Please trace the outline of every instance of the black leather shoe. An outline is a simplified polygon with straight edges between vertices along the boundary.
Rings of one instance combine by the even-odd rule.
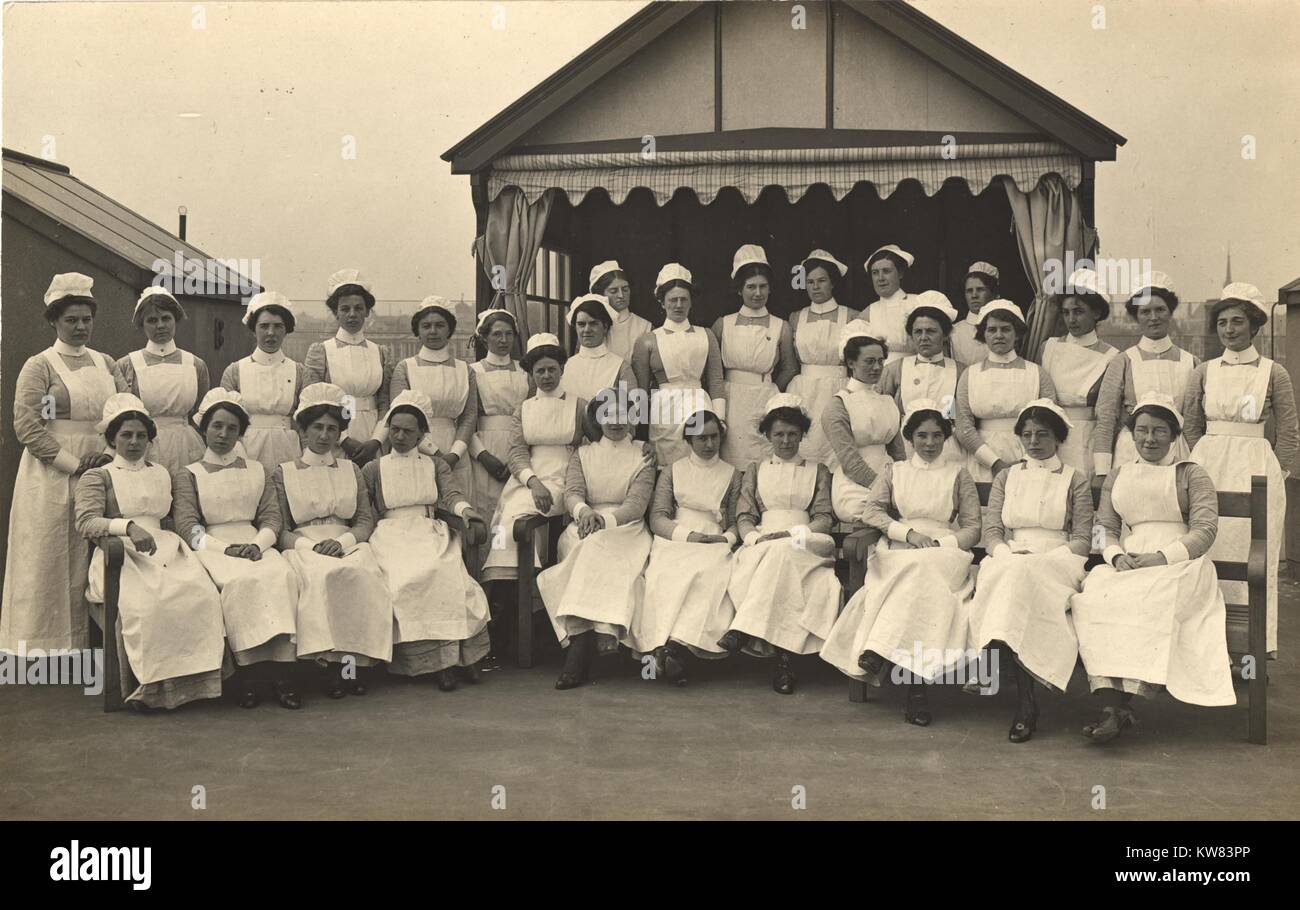
[[[718,647],[729,653],[734,653],[740,651],[745,645],[747,636],[743,633],[736,630],[729,630],[717,643]]]
[[[260,698],[255,690],[251,685],[246,685],[239,699],[238,705],[242,708],[249,709],[257,707],[260,702]]]
[[[773,690],[779,694],[790,695],[794,693],[796,681],[790,663],[789,654],[780,651],[777,657],[777,666],[773,680]]]
[[[662,663],[664,678],[669,682],[679,687],[684,687],[688,683],[684,655],[670,644],[664,650]]]
[[[566,690],[576,688],[582,685],[586,682],[586,672],[576,674],[566,671],[560,674],[555,683],[556,690]]]
[[[275,681],[273,685],[273,691],[280,706],[287,709],[296,710],[302,708],[302,700],[300,695],[294,688],[292,684],[286,681]]]
[[[1102,715],[1098,722],[1084,727],[1083,732],[1092,742],[1101,744],[1110,742],[1119,737],[1124,730],[1130,727],[1136,727],[1136,718],[1132,711],[1126,707],[1116,707],[1108,706],[1102,709]]]
[[[908,693],[905,710],[905,722],[924,727],[930,725],[933,717],[929,709],[927,697],[924,689],[917,687]]]
[[[878,676],[884,664],[884,657],[871,651],[864,651],[860,656],[857,661],[859,668],[863,670],[868,676],[873,678]]]
[[[454,691],[457,687],[457,679],[451,667],[437,672],[436,677],[437,684],[439,689],[444,692],[449,692]]]
[[[348,690],[352,695],[359,696],[363,696],[367,694],[368,688],[365,683],[359,679],[351,680]]]
[[[1038,712],[1036,705],[1026,706],[1022,704],[1018,709],[1008,735],[1009,741],[1013,743],[1022,743],[1031,739],[1036,727]]]

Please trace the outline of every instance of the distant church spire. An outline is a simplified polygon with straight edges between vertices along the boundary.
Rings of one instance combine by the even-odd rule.
[[[1231,255],[1230,242],[1227,251],[1226,269],[1224,283],[1225,287],[1232,283],[1231,262]]]

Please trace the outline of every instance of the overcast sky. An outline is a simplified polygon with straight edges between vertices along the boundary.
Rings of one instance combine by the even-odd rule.
[[[346,265],[369,271],[380,298],[472,295],[474,219],[467,176],[452,177],[440,154],[640,8],[641,2],[552,2],[505,2],[505,28],[494,30],[492,2],[273,3],[129,3],[8,3],[3,16],[3,144],[69,165],[74,175],[174,231],[180,203],[189,209],[189,239],[216,257],[260,258],[262,283],[296,298],[323,298],[327,274]],[[1155,268],[1170,272],[1188,300],[1216,296],[1231,243],[1234,278],[1258,284],[1271,301],[1280,285],[1300,275],[1300,54],[1300,4],[1292,0],[1042,0],[917,0],[916,7],[1128,138],[1116,162],[1098,165],[1097,218],[1105,256],[1151,258]],[[773,60],[773,79],[796,77],[797,69]],[[356,159],[345,160],[341,151],[346,136],[356,137]],[[1242,141],[1253,135],[1257,158],[1243,160]],[[1106,28],[1092,27],[1103,4]]]

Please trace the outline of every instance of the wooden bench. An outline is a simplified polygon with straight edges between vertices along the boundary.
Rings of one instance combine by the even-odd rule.
[[[109,536],[89,543],[91,559],[97,546],[104,553],[104,601],[100,612],[91,603],[90,618],[99,628],[102,644],[103,659],[100,666],[104,687],[104,712],[121,711],[125,706],[121,681],[122,672],[131,673],[124,654],[118,651],[116,630],[118,625],[121,569],[125,558],[124,538]],[[440,508],[435,511],[435,517],[442,520],[460,537],[463,558],[472,575],[477,579],[477,549],[487,538],[486,526],[478,522],[467,523],[454,514]],[[134,684],[134,677],[128,677],[130,686]]]
[[[1254,475],[1250,492],[1218,492],[1218,510],[1221,518],[1249,518],[1251,522],[1251,544],[1246,561],[1215,559],[1214,563],[1219,580],[1247,582],[1249,598],[1245,604],[1228,604],[1225,634],[1230,655],[1243,658],[1242,666],[1250,666],[1254,673],[1248,680],[1248,734],[1250,743],[1265,744],[1267,740],[1267,655],[1266,644],[1267,622],[1267,489],[1265,476]],[[867,701],[867,682],[851,680],[849,696],[852,702]],[[991,483],[977,483],[981,505],[987,506]],[[1101,490],[1093,489],[1094,509],[1099,503]],[[861,578],[865,576],[865,565],[862,570],[850,573],[850,577]],[[1089,560],[1089,568],[1101,563],[1098,557]],[[976,547],[977,560],[983,556],[982,548]]]

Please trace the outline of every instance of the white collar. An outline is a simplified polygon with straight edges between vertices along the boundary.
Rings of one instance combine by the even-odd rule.
[[[490,365],[499,367],[503,367],[512,365],[513,361],[509,354],[499,355],[493,353],[489,351],[486,355],[484,359]]]
[[[850,393],[854,393],[866,390],[877,391],[879,385],[875,384],[867,384],[860,381],[855,378],[850,377],[847,382],[845,387]]]
[[[1005,354],[999,354],[989,350],[986,357],[989,362],[1001,364],[1009,364],[1017,360],[1019,355],[1013,349]]]
[[[145,346],[144,350],[153,355],[161,357],[165,357],[175,352],[178,349],[173,338],[164,345],[159,345],[152,341],[148,341]]]
[[[361,344],[366,341],[364,328],[360,333],[354,334],[345,331],[341,326],[334,335],[335,339],[348,344]]]
[[[1027,469],[1040,469],[1054,472],[1060,469],[1062,464],[1058,454],[1046,460],[1037,460],[1026,455],[1024,461]]]
[[[979,317],[977,313],[968,311],[966,316],[964,322],[974,327],[978,325],[979,321]]]
[[[822,303],[810,303],[809,308],[812,313],[820,315],[836,310],[839,305],[833,297]]]
[[[233,448],[230,452],[223,456],[216,453],[210,448],[206,448],[201,460],[208,463],[220,466],[229,466],[241,457],[237,454],[237,448]]]
[[[919,353],[915,355],[917,363],[937,363],[942,364],[945,358],[942,350],[932,357],[927,358]]]
[[[769,312],[766,305],[757,309],[753,309],[743,303],[738,313],[739,316],[747,318],[762,318],[768,316]]]
[[[1241,351],[1234,351],[1227,349],[1223,350],[1222,361],[1226,364],[1248,364],[1253,363],[1260,359],[1260,355],[1253,344]]]
[[[616,316],[614,319],[614,323],[620,325],[628,322],[633,315],[629,308],[621,311],[616,311]]]
[[[616,441],[602,434],[601,438],[597,444],[609,448],[616,448],[623,447],[628,444],[633,442],[632,435],[633,434],[629,433],[620,440]]]
[[[111,463],[112,467],[119,469],[133,472],[143,470],[146,466],[146,460],[144,457],[133,463],[124,458],[121,454],[115,454]]]
[[[452,356],[450,343],[439,350],[432,350],[427,347],[422,345],[416,355],[418,359],[425,362],[438,363],[445,363],[453,360]]]
[[[694,330],[694,326],[689,322],[689,318],[680,322],[675,322],[666,318],[663,324],[663,329],[669,332],[677,332],[688,333]]]
[[[1164,353],[1174,346],[1172,340],[1167,334],[1164,338],[1157,340],[1153,340],[1143,335],[1138,341],[1137,346],[1141,351],[1158,354]]]
[[[797,465],[802,464],[804,460],[802,458],[797,452],[793,458],[789,459],[785,459],[781,458],[774,452],[768,460],[769,463],[774,464],[786,464]]]
[[[940,465],[940,458],[936,457],[935,461],[930,462],[926,462],[919,453],[914,451],[913,456],[907,461],[911,466],[920,470],[930,470],[934,469]]]
[[[1074,336],[1068,333],[1064,339],[1065,343],[1080,346],[1090,347],[1098,343],[1099,338],[1095,329],[1082,336]]]
[[[609,353],[607,342],[603,342],[595,347],[584,347],[580,345],[578,351],[577,356],[594,359],[600,358]]]
[[[688,458],[691,464],[698,468],[711,468],[719,463],[719,455],[715,454],[712,458],[706,459],[699,457],[692,448],[688,454]]]
[[[249,358],[255,363],[266,366],[274,366],[282,363],[287,359],[282,348],[273,354],[266,354],[260,347],[256,347]]]
[[[562,398],[564,393],[562,387],[558,385],[553,392],[546,392],[537,387],[534,397],[552,399]]]
[[[324,455],[318,455],[309,448],[304,448],[301,457],[302,462],[310,467],[315,466],[321,466],[334,467],[336,460],[333,451],[329,452]]]
[[[908,295],[900,288],[890,295],[885,297],[880,297],[877,302],[892,303],[900,303],[906,301]]]
[[[401,453],[394,449],[390,450],[389,455],[396,459],[413,460],[420,456],[418,445],[412,447],[405,453]]]
[[[1136,459],[1136,463],[1151,466],[1169,466],[1177,463],[1177,449],[1176,445],[1171,444],[1170,449],[1160,461],[1153,463],[1148,461],[1139,453]]]
[[[56,339],[53,345],[53,349],[57,353],[69,356],[81,356],[86,353],[86,346],[74,346],[66,343],[59,339]]]

